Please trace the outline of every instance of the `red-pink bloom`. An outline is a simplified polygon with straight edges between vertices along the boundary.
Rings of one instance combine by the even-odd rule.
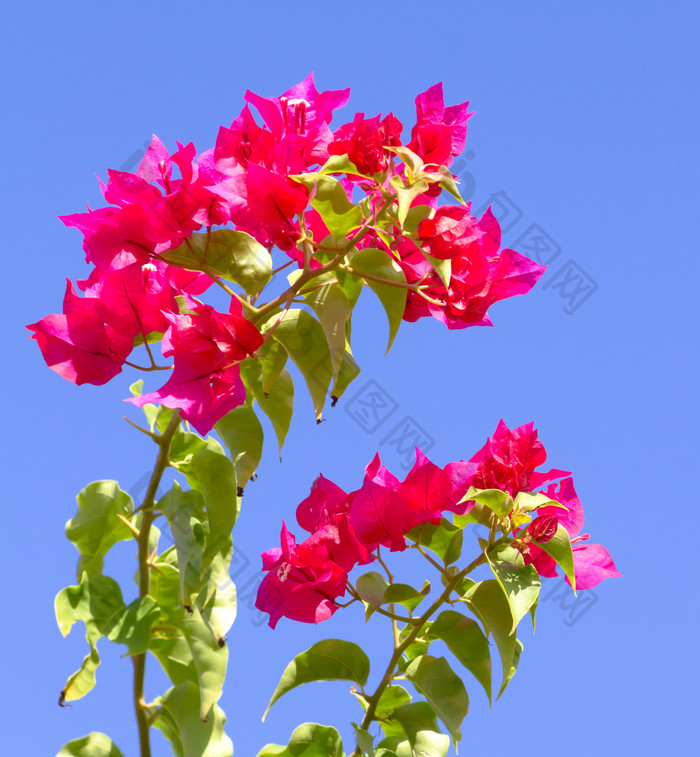
[[[387,115],[382,121],[379,115],[371,119],[365,119],[363,113],[357,113],[352,123],[346,124],[338,128],[333,135],[333,141],[328,145],[328,150],[331,155],[342,155],[347,154],[350,160],[362,174],[371,176],[376,173],[386,171],[393,156],[385,147],[395,147],[401,145],[402,123],[391,114]]]
[[[239,165],[246,168],[249,162],[271,168],[275,149],[277,145],[277,139],[270,131],[256,123],[247,104],[239,116],[232,123],[230,128],[221,127],[218,134],[214,151],[214,160],[219,170],[225,172]]]
[[[110,207],[59,217],[66,226],[78,228],[84,235],[83,248],[86,253],[86,261],[104,269],[126,267],[135,263],[141,264],[148,263],[154,251],[162,251],[147,235],[147,211],[139,204],[116,208]]]
[[[350,506],[349,517],[360,541],[373,551],[380,544],[394,551],[400,551],[406,548],[405,536],[413,527],[427,521],[440,522],[441,512],[450,496],[450,477],[427,459],[420,451],[416,449],[417,461],[403,483],[382,466],[378,453],[366,469],[362,487],[350,495]]]
[[[334,483],[320,474],[312,485],[309,496],[302,501],[297,508],[296,515],[298,524],[307,531],[313,533],[322,527],[334,516],[338,514],[346,514],[349,510],[348,494]]]
[[[174,357],[174,368],[169,380],[160,390],[126,400],[138,406],[150,403],[159,403],[167,407],[180,409],[183,417],[190,422],[198,432],[205,436],[222,416],[245,401],[245,389],[240,378],[239,362],[251,355],[261,346],[263,340],[258,330],[242,316],[241,305],[232,299],[230,314],[219,313],[209,306],[190,302],[193,313],[184,315],[167,314],[170,325],[162,340],[162,350],[165,357]]]
[[[225,199],[229,206],[231,221],[240,229],[249,233],[266,246],[275,245],[285,251],[293,249],[300,236],[298,224],[292,221],[295,215],[302,212],[308,204],[308,192],[304,186],[284,176],[250,162],[246,170],[239,167],[229,176],[217,184],[211,185],[211,190]]]
[[[606,578],[620,575],[607,549],[600,544],[582,544],[590,538],[589,534],[580,535],[584,518],[582,506],[574,488],[573,481],[570,477],[562,480],[559,484],[551,483],[543,493],[549,498],[563,505],[566,509],[549,506],[538,508],[538,517],[527,527],[532,541],[543,543],[547,540],[536,535],[543,529],[543,522],[549,523],[553,520],[567,531],[571,540],[574,560],[574,570],[577,591],[593,588]],[[557,573],[555,561],[536,544],[530,543],[525,554],[526,562],[532,563],[540,574],[547,577],[555,577]]]
[[[85,293],[86,297],[98,299],[104,304],[106,322],[127,336],[147,335],[153,332],[163,332],[169,327],[169,322],[165,314],[177,309],[174,297],[176,290],[169,284],[166,273],[168,267],[161,263],[143,265],[133,264],[124,268],[114,269],[94,269],[88,279],[77,281],[78,285]]]
[[[415,292],[409,292],[404,319],[413,322],[422,317],[432,316],[451,329],[492,325],[487,313],[488,308],[497,301],[529,291],[544,273],[547,268],[510,249],[500,250],[500,227],[489,208],[473,227],[478,236],[465,244],[451,260],[451,279],[448,289],[429,266],[421,253],[410,240],[403,240],[398,247],[402,267],[409,283],[421,283],[429,301]],[[437,250],[447,257],[449,248],[446,244],[441,248],[436,244]],[[470,208],[468,204],[463,209],[465,223]]]
[[[439,259],[452,259],[466,252],[471,244],[479,239],[484,233],[477,223],[477,219],[470,214],[470,206],[443,206],[437,209],[434,217],[423,220],[418,227],[418,235],[422,242],[423,248],[432,256]]]
[[[178,143],[178,151],[171,155],[155,135],[136,173],[108,170],[108,183],[102,186],[104,198],[114,206],[61,217],[65,225],[79,228],[84,234],[84,246],[87,261],[102,269],[117,269],[149,262],[153,256],[180,243],[204,225],[209,226],[228,222],[228,207],[222,199],[207,188],[210,178],[204,175],[200,177],[193,143],[183,146]],[[174,168],[178,171],[180,178],[174,178]]]
[[[246,102],[256,107],[270,131],[279,139],[286,134],[304,134],[312,131],[320,126],[331,122],[334,110],[345,105],[349,98],[350,90],[325,91],[320,93],[315,88],[313,73],[310,73],[303,81],[289,89],[279,97],[265,98],[248,90],[244,93]]]
[[[545,473],[535,473],[535,469],[546,461],[547,455],[532,422],[510,430],[504,421],[500,420],[494,433],[482,448],[469,461],[478,465],[471,477],[470,484],[478,489],[500,489],[515,497],[519,491],[530,491],[548,481],[569,473],[555,469]]]
[[[50,315],[27,327],[33,332],[32,338],[36,339],[47,365],[64,378],[79,385],[86,383],[102,385],[121,372],[123,364],[133,347],[133,338],[107,323],[107,315],[104,303],[98,299],[79,297],[68,280],[63,306],[63,314]]]
[[[330,557],[327,543],[333,541],[335,535],[319,534],[297,545],[295,538],[283,523],[281,538],[281,548],[268,550],[262,554],[263,570],[268,572],[259,586],[255,607],[270,614],[269,625],[274,628],[281,617],[308,623],[318,623],[328,619],[338,608],[334,600],[346,593],[347,571]]]
[[[463,151],[466,140],[468,119],[473,114],[467,112],[468,102],[445,108],[442,83],[438,83],[416,98],[417,121],[412,130],[412,138],[408,147],[422,157],[426,163],[449,166],[453,157],[458,155]]]

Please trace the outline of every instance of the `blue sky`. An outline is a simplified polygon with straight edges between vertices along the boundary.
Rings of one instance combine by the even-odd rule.
[[[562,607],[554,583],[544,589],[535,638],[525,635],[521,666],[510,688],[490,713],[485,698],[474,686],[461,754],[556,755],[690,753],[697,707],[697,600],[693,470],[697,471],[698,127],[696,32],[700,16],[695,3],[431,2],[378,3],[361,0],[352,3],[222,2],[15,4],[4,10],[3,68],[6,257],[8,268],[4,422],[5,621],[2,625],[3,752],[51,756],[68,740],[93,730],[106,731],[128,755],[137,749],[130,700],[130,666],[103,642],[97,689],[68,709],[58,709],[58,692],[86,652],[79,628],[63,640],[53,620],[53,597],[74,579],[75,553],[62,532],[78,491],[92,479],[113,478],[135,493],[152,463],[152,449],[121,418],[137,414],[121,403],[134,376],[125,374],[104,387],[74,387],[46,368],[23,326],[59,309],[65,280],[86,275],[79,236],[55,218],[100,201],[95,174],[125,164],[155,132],[172,148],[176,139],[206,149],[242,108],[244,90],[275,96],[314,70],[319,89],[352,88],[351,101],[339,118],[393,111],[410,128],[415,95],[442,80],[447,102],[472,101],[463,186],[477,209],[491,201],[502,206],[505,243],[553,259],[546,277],[530,295],[498,304],[490,311],[496,328],[449,332],[435,321],[405,325],[386,360],[384,314],[365,296],[353,332],[362,375],[319,428],[302,391],[281,465],[270,443],[257,481],[248,488],[235,538],[241,554],[236,582],[255,582],[260,551],[277,543],[281,518],[293,521],[293,511],[320,470],[346,489],[358,487],[363,467],[378,449],[391,469],[403,476],[404,455],[392,441],[405,418],[421,427],[429,456],[439,465],[474,453],[502,416],[511,427],[534,419],[553,466],[572,470],[593,540],[607,545],[624,577],[600,584],[589,606]],[[383,623],[365,625],[355,606],[318,628],[283,621],[273,633],[244,602],[229,638],[232,654],[223,706],[238,755],[254,755],[265,742],[285,743],[294,726],[307,719],[337,726],[345,736],[360,711],[343,684],[320,684],[287,695],[262,725],[259,719],[288,659],[326,635],[360,639],[381,670],[389,643]],[[374,430],[358,423],[352,398],[372,380],[390,396],[397,410]],[[125,580],[135,568],[133,550],[123,545],[107,567]],[[156,696],[166,684],[151,663],[148,696]],[[158,736],[154,754],[170,754]]]

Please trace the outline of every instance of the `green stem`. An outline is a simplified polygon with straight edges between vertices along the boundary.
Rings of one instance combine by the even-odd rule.
[[[159,451],[154,469],[141,508],[142,515],[138,538],[139,590],[139,598],[147,596],[150,590],[149,544],[151,526],[155,518],[154,506],[156,494],[163,474],[169,463],[169,455],[173,437],[181,421],[180,416],[176,412],[171,419],[164,433],[155,439],[159,447]],[[146,653],[132,655],[133,671],[133,698],[138,730],[141,757],[151,757],[149,713],[145,703],[144,692]]]
[[[485,561],[485,556],[483,553],[461,571],[453,576],[448,582],[444,590],[428,609],[420,617],[414,621],[415,625],[402,642],[395,647],[382,679],[376,690],[367,700],[368,706],[360,726],[361,729],[367,730],[373,721],[378,703],[382,693],[391,683],[394,677],[394,671],[401,657],[405,651],[418,637],[431,616],[449,599],[450,595],[461,579]],[[362,750],[357,746],[351,757],[362,757]]]
[[[366,222],[346,247],[340,247],[337,255],[329,262],[316,269],[305,269],[296,281],[286,291],[270,302],[258,308],[253,322],[257,324],[261,322],[264,317],[285,302],[290,302],[299,291],[310,281],[325,273],[338,268],[341,262],[373,228]],[[394,199],[392,195],[385,200],[374,219],[375,223],[384,214]]]

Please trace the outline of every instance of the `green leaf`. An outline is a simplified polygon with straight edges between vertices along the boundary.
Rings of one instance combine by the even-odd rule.
[[[443,517],[438,525],[427,522],[416,527],[409,532],[409,537],[432,551],[448,565],[456,561],[461,554],[462,536],[462,529],[454,525]]]
[[[243,287],[248,294],[255,294],[267,284],[272,274],[272,263],[271,256],[267,249],[246,232],[229,229],[220,229],[209,234],[203,233],[192,234],[180,247],[160,253],[161,257],[167,262],[173,265],[199,271],[208,271],[237,283]]]
[[[357,744],[363,754],[369,757],[375,757],[374,744],[374,738],[367,730],[360,728],[354,721],[352,724],[354,728],[356,735]]]
[[[96,682],[95,675],[96,670],[100,663],[100,659],[96,647],[91,645],[90,652],[84,659],[79,669],[69,677],[59,697],[59,704],[62,705],[66,702],[74,701],[83,697],[94,687]]]
[[[435,658],[428,655],[424,655],[415,659],[406,670],[406,677],[427,700],[433,710],[446,726],[452,737],[454,743],[461,739],[461,733],[459,728],[468,711],[469,702],[467,692],[461,680],[454,672],[444,657]]]
[[[173,486],[158,502],[158,507],[164,514],[168,521],[175,544],[180,582],[180,600],[183,605],[191,605],[194,597],[201,591],[204,559],[205,535],[202,522],[206,520],[203,498],[200,492],[193,489],[183,491],[176,480]]]
[[[509,670],[503,681],[502,688],[503,690],[513,677],[517,670],[523,648],[522,642],[518,639],[516,639],[513,657]]]
[[[492,634],[498,648],[501,659],[503,675],[503,681],[498,697],[502,694],[508,682],[516,646],[516,635],[510,631],[513,627],[513,617],[511,608],[502,586],[494,578],[472,585],[462,597],[469,607],[483,622],[488,632]]]
[[[348,341],[340,354],[340,364],[338,376],[332,386],[330,392],[333,401],[331,406],[334,406],[337,401],[344,393],[350,384],[360,374],[361,370],[355,361]]]
[[[508,515],[513,508],[513,501],[507,492],[502,491],[498,489],[487,489],[481,490],[471,486],[460,502],[475,501],[484,505],[492,511],[499,519],[504,518]]]
[[[79,586],[66,587],[58,594],[55,601],[55,611],[60,631],[65,636],[69,633],[75,623],[82,621],[85,625],[87,642],[94,648],[100,637],[106,636],[113,642],[126,644],[129,654],[139,654],[145,652],[150,641],[151,627],[159,616],[160,611],[155,600],[149,596],[137,599],[128,606],[124,605],[121,589],[115,580],[100,574],[90,574],[84,573]]]
[[[235,470],[232,463],[219,443],[209,436],[202,447],[193,453],[187,461],[179,463],[179,468],[186,476],[191,487],[201,493],[205,504],[208,527],[208,537],[203,557],[203,570],[207,567],[218,553],[229,548],[231,540],[231,533],[240,509],[240,500],[237,493]]]
[[[233,624],[236,616],[237,605],[236,588],[229,575],[231,553],[224,555],[220,554],[214,560],[208,571],[208,581],[205,588],[197,599],[197,605],[200,609],[200,614],[218,645],[222,646],[226,641],[225,636]]]
[[[162,708],[154,722],[155,726],[160,729],[170,742],[173,750],[178,757],[233,757],[233,744],[224,731],[225,717],[223,711],[215,704],[205,722],[199,718],[199,706],[200,694],[196,685],[188,681],[178,684],[167,691],[158,701]]]
[[[428,185],[424,180],[420,179],[409,186],[405,185],[402,177],[397,175],[391,178],[390,183],[394,187],[398,201],[398,220],[403,229],[412,202],[420,195],[428,190]]]
[[[406,305],[407,289],[405,288],[406,278],[400,266],[385,252],[376,249],[368,248],[354,253],[349,256],[350,267],[360,275],[371,276],[398,283],[399,287],[383,283],[370,278],[365,279],[368,286],[377,295],[385,310],[389,323],[389,337],[387,349],[388,354],[402,321]]]
[[[533,565],[525,565],[521,554],[515,549],[509,545],[502,546],[485,554],[490,567],[505,593],[511,609],[512,617],[512,625],[511,632],[514,633],[520,620],[537,604],[541,583],[538,573]]]
[[[407,690],[401,686],[397,685],[391,685],[384,689],[378,701],[375,713],[376,719],[385,719],[390,718],[396,709],[411,703],[411,696]]]
[[[286,365],[288,358],[287,352],[281,344],[273,340],[269,340],[257,351],[257,359],[261,366],[262,372],[262,393],[269,394]]]
[[[382,575],[374,571],[363,574],[357,579],[356,586],[357,591],[366,609],[366,619],[368,619],[377,608],[380,607],[384,600],[384,593],[388,584]]]
[[[399,583],[394,583],[388,586],[385,592],[383,600],[386,603],[400,604],[407,608],[411,614],[416,607],[425,599],[430,590],[430,583],[426,581],[420,591],[407,584]]]
[[[342,742],[338,731],[334,728],[313,723],[304,723],[296,728],[292,734],[288,746],[269,744],[258,753],[257,757],[342,757],[343,753]]]
[[[562,509],[566,509],[564,506],[548,497],[540,492],[523,492],[518,493],[514,501],[514,508],[523,512],[531,512],[543,506],[554,506]]]
[[[292,360],[303,375],[313,402],[317,420],[320,421],[333,372],[328,344],[321,324],[306,311],[298,309],[290,309],[285,317],[274,330],[273,338],[284,346]],[[271,328],[280,318],[277,314],[267,320],[263,327]]]
[[[446,288],[449,288],[451,280],[451,259],[442,259],[436,258],[427,253],[423,248],[419,247],[420,252],[426,260],[431,265]]]
[[[310,204],[319,214],[336,241],[340,242],[351,231],[359,227],[362,223],[362,215],[360,207],[351,203],[342,184],[335,177],[314,173],[309,173],[289,177],[308,187],[310,191]]]
[[[407,737],[407,741],[396,744],[396,757],[446,757],[449,746],[449,737],[441,733],[438,727],[435,713],[428,702],[416,702],[397,709],[393,714],[394,719],[400,724]]]
[[[133,531],[117,516],[121,516],[130,521],[133,514],[133,502],[130,496],[119,488],[117,482],[108,480],[92,482],[77,495],[78,510],[76,514],[66,525],[66,536],[74,543],[80,554],[77,571],[79,581],[83,572],[100,573],[103,567],[104,557],[111,547],[119,541],[133,538]]]
[[[231,459],[234,465],[236,480],[243,489],[255,472],[260,462],[262,455],[264,435],[262,427],[252,407],[252,397],[246,403],[230,411],[217,422],[214,427],[230,451]]]
[[[182,611],[181,620],[179,626],[182,630],[190,651],[197,673],[200,695],[200,716],[203,720],[207,718],[209,712],[221,696],[226,673],[228,658],[228,648],[225,644],[221,646],[215,640],[209,628],[202,618],[197,607],[191,612]]]
[[[151,636],[151,627],[160,615],[160,610],[154,599],[148,595],[135,600],[122,611],[107,635],[110,640],[116,643],[122,643],[127,646],[130,656],[144,653],[148,648]]]
[[[84,622],[86,629],[86,638],[92,646],[103,636],[108,634],[125,608],[119,584],[111,578],[100,574],[90,574],[84,573],[79,585],[66,587],[57,594],[55,601],[55,612],[60,631],[65,638],[76,622]]]
[[[492,696],[492,668],[488,641],[475,621],[453,610],[444,610],[431,625],[428,634],[444,641],[451,652],[475,677],[484,688],[490,703]]]
[[[332,155],[318,171],[307,175],[310,176],[325,175],[335,173],[342,173],[360,176],[366,176],[366,174],[362,174],[351,160],[347,154],[342,154],[338,155]]]
[[[368,657],[360,647],[352,642],[335,639],[327,639],[319,642],[294,658],[285,670],[265,712],[263,720],[274,703],[287,692],[300,685],[314,681],[329,680],[350,680],[362,686],[366,684],[369,673],[370,665]]]
[[[323,329],[330,352],[332,367],[332,381],[337,381],[338,376],[346,347],[346,325],[352,313],[352,307],[336,278],[329,272],[323,277],[318,277],[312,281],[314,285],[322,283],[324,279],[328,282],[323,286],[306,293],[302,289],[301,293],[305,300],[315,313]]]
[[[269,418],[277,436],[280,454],[290,425],[293,412],[294,398],[294,386],[292,376],[286,369],[282,369],[273,385],[266,390],[263,387],[263,375],[261,365],[255,360],[248,360],[241,364],[241,375],[246,386],[254,395],[256,400],[263,411]]]
[[[123,757],[123,753],[119,750],[109,737],[102,733],[96,732],[92,732],[87,736],[73,740],[65,745],[58,754],[57,757]]]
[[[574,568],[573,553],[569,534],[560,523],[553,538],[546,542],[540,542],[533,539],[533,543],[537,544],[543,550],[552,557],[563,570],[571,583],[572,588],[575,595],[576,591]]]

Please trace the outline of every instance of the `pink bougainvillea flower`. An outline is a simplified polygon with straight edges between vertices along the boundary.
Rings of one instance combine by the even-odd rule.
[[[27,327],[33,332],[32,336],[37,342],[48,366],[64,378],[79,385],[86,383],[102,386],[121,371],[123,364],[133,347],[133,337],[106,323],[106,308],[100,299],[79,297],[68,280],[63,306],[63,314],[50,315]]]
[[[373,551],[379,544],[389,547],[392,551],[403,550],[406,546],[404,536],[418,521],[414,522],[399,492],[401,484],[381,463],[378,453],[366,469],[362,487],[351,495],[350,512],[350,519],[361,542]]]
[[[501,419],[494,433],[482,448],[469,461],[479,464],[470,484],[479,489],[499,489],[506,491],[514,497],[519,491],[532,491],[531,478],[536,468],[546,461],[547,456],[533,423],[528,423],[511,430]],[[546,480],[562,475],[562,471],[552,471]],[[544,481],[540,475],[538,482],[540,486]]]
[[[380,121],[381,116],[377,116],[371,119],[365,119],[363,113],[357,113],[352,123],[346,124],[338,128],[333,135],[333,141],[328,146],[328,150],[331,155],[348,155],[350,160],[362,174],[369,176],[386,171],[393,156],[385,147],[395,147],[401,145],[401,133],[403,128],[400,121],[390,114]]]
[[[443,94],[442,83],[438,83],[416,98],[417,121],[412,130],[412,138],[408,147],[422,157],[426,163],[449,166],[453,158],[463,151],[467,134],[467,120],[473,114],[467,112],[468,102],[453,106],[445,107]]]
[[[460,460],[447,464],[444,469],[450,483],[450,490],[446,505],[444,509],[459,514],[464,514],[470,511],[474,506],[474,501],[461,502],[471,486],[474,477],[478,469],[478,463]]]
[[[333,117],[333,111],[345,105],[349,99],[350,89],[319,92],[316,89],[312,72],[303,81],[289,89],[279,97],[265,98],[248,90],[245,94],[245,101],[257,109],[272,134],[279,139],[286,134],[302,134],[307,133],[323,124],[329,124]]]
[[[300,503],[296,511],[297,523],[308,532],[313,533],[324,526],[336,514],[347,514],[349,510],[348,494],[334,483],[320,474],[312,485],[309,496]]]
[[[133,337],[139,334],[146,335],[153,332],[164,332],[170,324],[165,314],[176,309],[173,289],[168,282],[166,274],[167,266],[161,263],[150,263],[143,265],[135,264],[119,269],[94,269],[88,279],[77,281],[78,285],[85,293],[86,297],[98,299],[104,304],[106,322],[118,329],[122,333]]]
[[[190,422],[198,432],[205,436],[222,416],[245,401],[246,393],[241,381],[238,363],[254,353],[262,344],[262,337],[257,329],[242,316],[240,303],[233,299],[230,314],[219,313],[209,306],[190,301],[193,312],[185,315],[167,314],[170,325],[162,340],[163,356],[175,358],[171,378],[157,391],[127,400],[138,406],[150,403],[159,403],[167,407],[180,409],[183,417]]]
[[[451,280],[447,289],[435,272],[431,270],[421,253],[410,240],[403,241],[399,247],[402,267],[409,283],[421,282],[429,299],[422,298],[417,292],[409,292],[404,319],[413,322],[422,317],[431,316],[442,322],[450,329],[460,329],[472,326],[491,326],[486,310],[495,302],[531,290],[547,268],[512,250],[504,249],[499,254],[500,238],[500,226],[489,208],[473,228],[477,238],[466,242],[451,260]],[[437,242],[443,241],[439,234],[434,247],[445,256],[450,254],[448,244],[441,248]],[[423,227],[432,246],[431,229],[429,225]],[[465,224],[469,205],[463,211]]]
[[[593,588],[606,578],[621,576],[607,550],[603,545],[582,543],[590,538],[589,534],[580,535],[584,519],[583,509],[573,485],[573,479],[569,477],[558,483],[551,483],[543,493],[551,499],[563,505],[565,509],[552,506],[540,507],[537,512],[538,517],[528,526],[527,532],[532,542],[544,543],[549,539],[541,537],[550,533],[552,521],[561,526],[567,531],[571,540],[574,560],[574,571],[577,591]],[[557,575],[556,562],[535,543],[528,543],[524,552],[526,563],[532,563],[540,575],[552,577]]]
[[[418,235],[421,240],[423,248],[432,256],[439,259],[452,259],[465,252],[471,244],[479,239],[485,232],[478,225],[477,219],[471,216],[469,204],[465,206],[443,206],[438,209],[433,217],[423,220],[418,227]]]
[[[266,168],[250,163],[246,171],[239,167],[230,175],[220,182],[211,186],[211,190],[225,199],[229,207],[231,220],[240,229],[249,233],[265,246],[275,245],[285,251],[292,250],[300,236],[299,225],[292,221],[295,215],[303,211],[308,203],[308,191],[302,185]]]
[[[119,208],[108,207],[59,217],[66,226],[78,228],[84,235],[83,248],[86,253],[86,261],[102,269],[121,268],[137,263],[142,264],[148,263],[157,247],[146,234],[147,222],[147,213],[141,205],[131,205]]]
[[[239,166],[247,168],[249,162],[266,167],[272,168],[274,153],[278,143],[274,135],[267,129],[257,124],[247,104],[239,116],[232,123],[230,128],[221,127],[218,134],[214,151],[214,159],[218,168],[223,172]]]
[[[414,465],[398,488],[398,493],[402,503],[405,533],[415,526],[428,521],[439,523],[442,513],[449,501],[452,494],[450,475],[430,461],[420,450],[416,448],[416,461]]]
[[[318,623],[328,619],[338,608],[335,600],[346,592],[347,571],[330,559],[322,539],[308,540],[297,545],[294,537],[283,523],[281,538],[281,548],[262,553],[263,569],[267,573],[260,585],[255,603],[257,608],[270,614],[269,625],[274,628],[281,617],[308,623]]]

